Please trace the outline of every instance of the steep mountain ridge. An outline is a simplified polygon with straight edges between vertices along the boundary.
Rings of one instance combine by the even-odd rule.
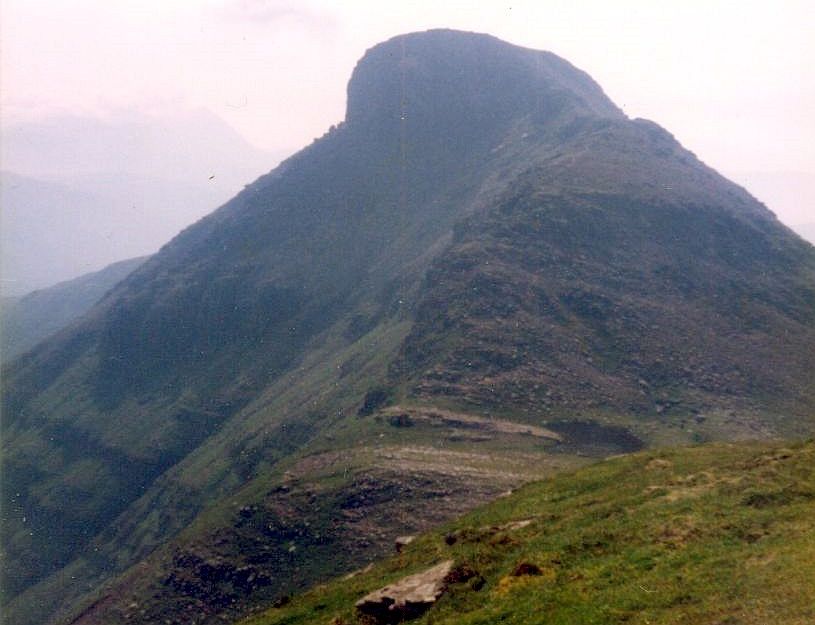
[[[340,450],[363,461],[335,467],[339,494],[354,486],[350,477],[381,476],[384,458],[398,459],[408,478],[442,474],[453,485],[454,466],[469,457],[483,498],[506,484],[480,465],[500,464],[529,443],[529,468],[513,475],[513,484],[580,460],[582,431],[598,454],[611,452],[603,440],[618,432],[646,442],[779,435],[811,430],[815,388],[807,377],[815,350],[815,254],[743,190],[706,168],[654,123],[627,120],[590,78],[554,55],[518,48],[483,35],[435,30],[396,38],[369,50],[350,79],[347,120],[183,233],[107,294],[81,324],[57,335],[5,368],[3,542],[12,562],[3,584],[16,623],[68,617],[90,600],[78,622],[106,621],[130,597],[103,583],[161,546],[154,558],[129,572],[164,599],[139,618],[180,618],[189,605],[162,581],[202,574],[195,558],[175,560],[171,550],[228,545],[217,557],[238,557],[241,541],[234,506],[269,505],[267,494],[285,483],[285,467]],[[554,443],[459,432],[460,425],[402,427],[380,408],[396,399],[409,408],[451,406],[467,413],[539,425],[553,421],[565,434],[565,445],[550,463]],[[197,605],[201,622],[247,605],[243,594],[239,605]],[[263,561],[279,581],[304,562],[296,559]],[[383,545],[378,541],[338,558],[336,573]],[[405,503],[421,512],[429,491],[414,486]],[[307,488],[319,489],[319,472],[306,474]],[[286,589],[278,583],[263,590],[270,598]],[[446,444],[464,456],[436,456]],[[166,542],[204,511],[175,543]],[[446,512],[476,504],[460,500]],[[311,571],[304,584],[327,572]]]

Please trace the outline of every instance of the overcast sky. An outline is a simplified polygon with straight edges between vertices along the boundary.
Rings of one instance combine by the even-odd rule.
[[[65,110],[101,113],[123,108],[157,112],[201,105],[221,116],[253,144],[272,150],[300,148],[344,117],[345,85],[357,59],[371,46],[398,33],[441,27],[487,32],[516,44],[553,51],[591,74],[630,117],[646,117],[662,124],[704,161],[722,171],[784,171],[815,173],[815,14],[810,1],[613,1],[547,0],[492,2],[305,0],[2,0],[2,123],[8,124]]]

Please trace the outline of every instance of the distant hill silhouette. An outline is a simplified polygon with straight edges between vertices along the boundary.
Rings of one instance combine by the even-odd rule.
[[[104,118],[65,115],[4,128],[1,152],[4,172],[0,181],[3,209],[2,247],[3,253],[2,276],[4,293],[18,295],[100,269],[113,262],[153,252],[174,235],[233,196],[247,182],[272,168],[283,157],[253,148],[217,116],[202,110],[157,116],[121,112]]]

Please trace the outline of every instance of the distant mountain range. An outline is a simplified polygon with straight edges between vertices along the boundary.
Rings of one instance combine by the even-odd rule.
[[[81,319],[4,367],[3,485],[4,610],[13,623],[228,623],[389,551],[396,536],[424,530],[532,479],[612,455],[665,444],[810,436],[815,430],[815,251],[745,190],[708,168],[655,122],[627,118],[588,75],[553,54],[520,48],[486,35],[439,30],[396,37],[369,50],[352,72],[345,121],[181,233],[106,293]]]
[[[98,269],[117,261],[154,252],[167,240],[238,192],[243,185],[272,168],[282,157],[253,148],[214,114],[201,110],[160,117],[123,112],[106,118],[64,116],[5,128],[1,149],[4,172],[0,173],[0,199],[2,203],[2,282],[4,293],[18,296]]]

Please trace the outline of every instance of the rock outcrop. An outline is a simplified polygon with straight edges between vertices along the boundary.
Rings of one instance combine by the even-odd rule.
[[[393,584],[386,586],[367,595],[356,603],[356,608],[361,617],[372,623],[381,624],[391,624],[418,617],[433,605],[445,591],[447,586],[447,578],[453,569],[453,560],[448,560],[422,572],[404,578]]]

